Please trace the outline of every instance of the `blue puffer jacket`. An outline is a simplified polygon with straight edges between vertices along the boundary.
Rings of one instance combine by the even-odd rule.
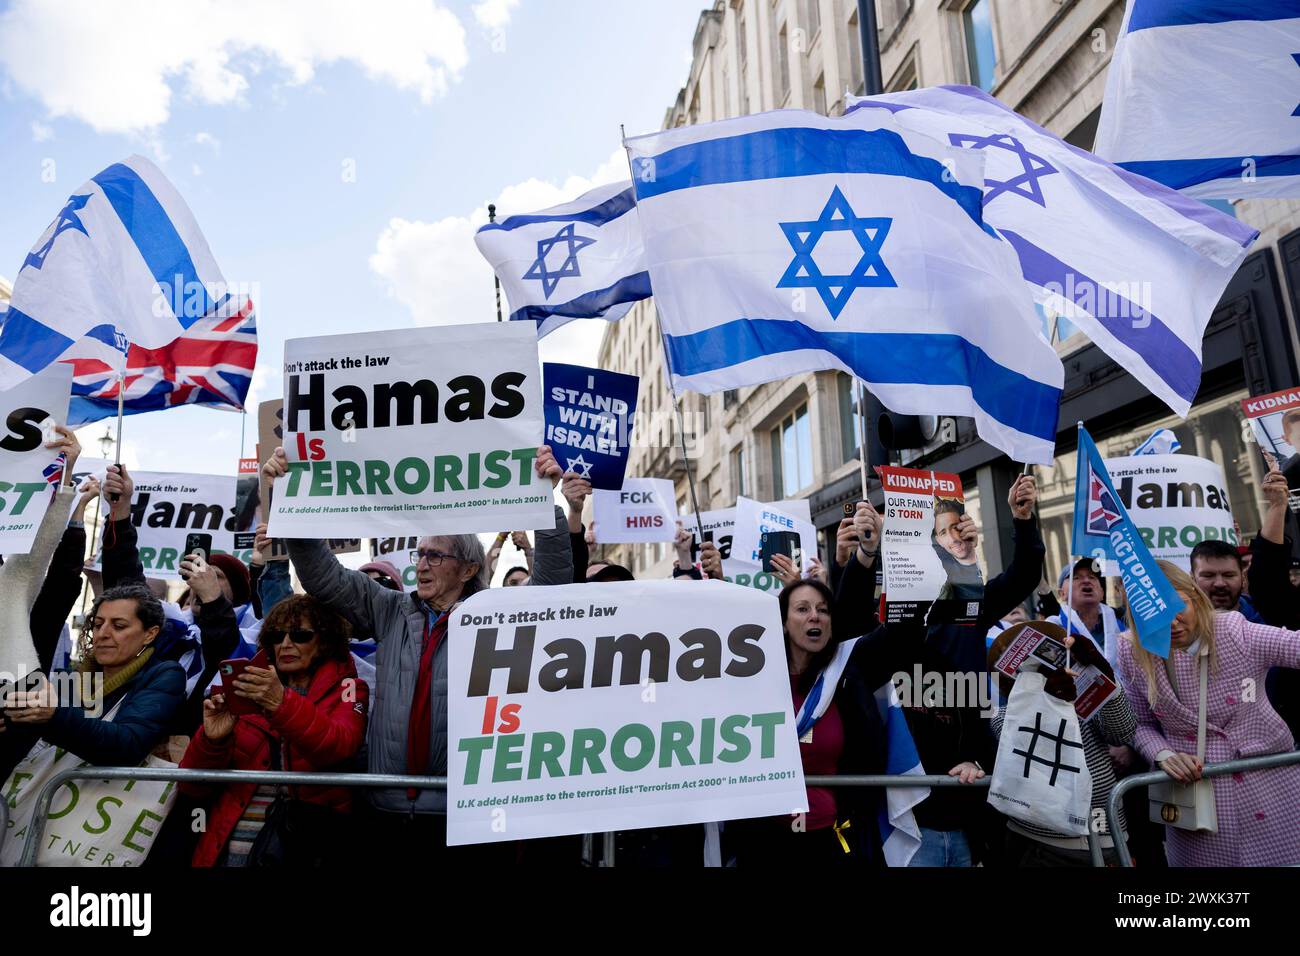
[[[103,766],[133,766],[140,763],[167,734],[169,726],[186,697],[184,669],[176,661],[159,659],[155,656],[124,686],[106,697],[100,717],[87,716],[79,707],[60,707],[39,735],[48,742],[65,749],[94,765]],[[102,719],[120,700],[122,705],[111,721]]]

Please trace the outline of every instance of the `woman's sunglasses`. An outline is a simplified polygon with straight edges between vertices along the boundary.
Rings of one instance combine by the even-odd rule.
[[[309,642],[317,636],[315,631],[303,629],[296,629],[285,631],[263,631],[262,633],[269,641],[271,646],[278,646],[286,635],[295,644],[304,644]]]

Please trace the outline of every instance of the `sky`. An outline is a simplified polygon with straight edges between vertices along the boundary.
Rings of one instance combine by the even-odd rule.
[[[301,336],[495,320],[492,274],[471,240],[492,201],[501,215],[528,212],[574,198],[594,185],[628,178],[618,126],[630,135],[655,130],[688,76],[694,28],[706,0],[368,0],[60,0],[0,0],[0,275],[12,281],[24,257],[73,191],[103,168],[136,152],[156,162],[188,202],[228,282],[254,284],[260,352],[242,453],[254,455],[257,401],[280,397],[283,341]],[[231,474],[241,451],[241,415],[192,406],[126,418],[121,457],[128,469]],[[594,363],[603,322],[574,322],[542,340],[542,359]],[[85,455],[98,455],[102,423],[79,430]]]

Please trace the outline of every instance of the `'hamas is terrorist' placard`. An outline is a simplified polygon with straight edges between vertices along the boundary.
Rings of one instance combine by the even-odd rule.
[[[488,323],[297,339],[286,342],[283,446],[289,461],[289,474],[275,482],[269,529],[271,537],[356,537],[408,533],[415,527],[427,534],[470,532],[496,527],[527,529],[554,527],[552,490],[549,481],[536,478],[533,467],[543,428],[535,329],[525,323]]]
[[[455,607],[448,634],[448,845],[685,824],[800,812],[807,808],[803,772],[794,727],[782,630],[776,601],[762,592],[718,582],[649,581],[490,589]]]

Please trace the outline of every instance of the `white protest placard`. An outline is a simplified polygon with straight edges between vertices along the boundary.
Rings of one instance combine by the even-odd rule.
[[[480,592],[454,609],[448,636],[448,845],[697,823],[800,812],[807,804],[777,602],[756,591],[715,582],[648,581],[493,589]]]
[[[654,478],[626,478],[620,491],[593,490],[592,495],[595,540],[601,544],[659,542],[674,540],[676,533],[677,510],[674,486],[671,480]]]
[[[134,488],[130,518],[137,531],[140,558],[147,578],[179,579],[179,561],[184,555],[186,538],[191,533],[211,534],[212,538],[212,553],[234,553],[234,532],[236,500],[236,476],[148,472],[131,472]]]
[[[414,526],[429,535],[500,529],[554,528],[553,492],[549,479],[535,477],[534,462],[544,428],[535,328],[525,323],[489,323],[384,331],[288,340],[285,346],[285,402],[283,414],[283,442],[290,474],[275,481],[268,534],[288,538],[366,537],[378,534],[409,534]]]
[[[44,447],[47,438],[57,437],[48,429],[51,423],[66,424],[73,368],[65,363],[54,363],[19,385],[0,393],[0,554],[25,554],[29,551],[40,523],[51,501],[50,485],[43,471],[58,458],[58,453]]]
[[[779,591],[784,585],[775,574],[764,572],[757,561],[742,560],[733,549],[733,539],[736,520],[736,508],[732,507],[699,512],[700,524],[705,535],[709,536],[719,550],[725,579],[735,584],[764,591]],[[774,503],[775,508],[811,526],[810,506],[807,499],[791,499]],[[701,543],[694,513],[687,513],[679,517],[692,539],[691,550],[692,560],[698,563]]]
[[[818,547],[816,529],[800,512],[785,509],[781,504],[762,503],[742,496],[737,498],[735,510],[736,517],[731,550],[732,558],[761,569],[760,552],[763,533],[774,531],[791,531],[798,534],[804,563],[802,570],[806,570],[810,559],[818,554]],[[804,510],[808,507],[805,501]]]
[[[1175,563],[1189,571],[1191,550],[1203,540],[1222,540],[1235,546],[1239,544],[1223,469],[1213,461],[1183,454],[1143,455],[1109,459],[1104,462],[1118,496],[1154,557]]]
[[[895,467],[877,467],[884,492],[884,507],[881,546],[885,594],[890,602],[925,602],[937,600],[950,577],[950,564],[970,565],[977,559],[973,546],[965,547],[949,529],[960,520],[960,512],[952,510],[963,503],[962,487],[958,475]]]

